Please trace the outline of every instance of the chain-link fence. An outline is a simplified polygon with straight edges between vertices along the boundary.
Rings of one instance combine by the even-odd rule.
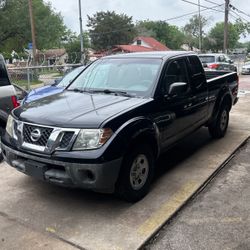
[[[63,76],[74,68],[75,68],[82,65],[80,64],[69,64],[65,65],[61,65],[45,66],[23,67],[9,67],[8,69],[11,82],[22,87],[27,90],[33,89],[39,87],[52,84],[54,83],[56,79],[62,78]]]

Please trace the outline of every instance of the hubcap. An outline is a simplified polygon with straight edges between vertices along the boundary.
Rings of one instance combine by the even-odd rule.
[[[142,154],[141,154],[137,156],[133,162],[132,165],[130,172],[130,181],[131,185],[134,190],[138,190],[142,188],[146,182],[148,177],[149,169],[149,164],[146,156]]]
[[[227,112],[228,111],[224,110],[221,115],[220,127],[222,131],[225,130],[226,126],[227,126],[227,122],[228,118]]]

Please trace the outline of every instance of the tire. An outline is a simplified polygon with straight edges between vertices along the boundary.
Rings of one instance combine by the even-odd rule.
[[[218,115],[216,121],[212,123],[212,124],[208,126],[209,132],[212,138],[218,139],[224,137],[227,131],[229,120],[229,109],[228,105],[223,105],[220,110]]]
[[[142,199],[149,191],[150,185],[153,178],[154,172],[154,158],[153,153],[150,147],[146,145],[139,144],[131,149],[124,157],[119,177],[117,182],[116,189],[116,194],[121,198],[129,202],[136,202]]]

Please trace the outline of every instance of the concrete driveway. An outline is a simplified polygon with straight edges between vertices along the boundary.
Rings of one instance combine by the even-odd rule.
[[[184,204],[250,135],[250,99],[249,95],[244,95],[231,114],[229,130],[225,138],[217,141],[210,139],[206,128],[202,129],[184,140],[161,158],[157,164],[158,168],[156,177],[149,194],[146,198],[135,204],[126,203],[117,199],[110,195],[97,194],[80,190],[74,190],[58,187],[41,182],[20,173],[5,164],[0,164],[0,249],[133,249],[137,249],[148,239]]]

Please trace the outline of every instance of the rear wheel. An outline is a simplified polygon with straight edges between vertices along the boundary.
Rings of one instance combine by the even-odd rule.
[[[227,131],[229,120],[229,106],[227,105],[223,105],[220,110],[217,118],[215,122],[214,122],[210,125],[208,127],[210,135],[214,138],[220,138],[224,137]]]
[[[151,149],[149,146],[140,144],[134,147],[125,155],[116,188],[116,193],[122,198],[130,202],[134,202],[138,201],[144,197],[148,193],[153,176],[154,164],[154,157]]]

